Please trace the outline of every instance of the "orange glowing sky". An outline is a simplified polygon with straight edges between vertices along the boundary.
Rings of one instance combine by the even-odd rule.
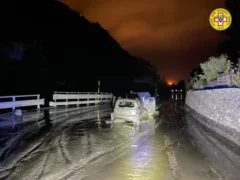
[[[171,86],[175,83],[173,81],[169,80],[167,81],[169,82],[167,82],[169,86]]]
[[[209,16],[212,11],[217,8],[224,7],[224,0],[170,0],[166,1],[160,0],[62,0],[63,2],[79,12],[92,22],[99,22],[103,28],[107,29],[114,38],[128,51],[132,54],[143,58],[153,63],[158,70],[160,75],[172,80],[175,82],[181,79],[187,79],[191,70],[201,62],[205,61],[209,56],[216,55],[216,50],[219,43],[225,38],[220,33],[212,29],[209,23]]]

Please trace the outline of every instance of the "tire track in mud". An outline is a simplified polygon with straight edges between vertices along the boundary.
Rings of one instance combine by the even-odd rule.
[[[70,180],[74,180],[76,179],[83,180],[89,177],[90,176],[94,175],[98,172],[99,172],[103,169],[108,165],[117,160],[126,154],[128,152],[123,146],[117,149],[116,148],[117,153],[112,155],[109,156],[111,157],[107,157],[106,161],[104,161],[105,155],[102,156],[96,159],[92,162],[88,164],[81,170],[77,172],[77,173],[70,177],[71,179],[67,178]],[[101,163],[103,161],[107,163],[99,169],[97,170],[95,169],[99,168],[99,163]],[[95,165],[95,166],[92,167],[92,163],[96,164]],[[90,171],[91,173],[91,175],[88,174],[90,173],[86,173]],[[88,170],[86,170],[86,168],[91,168]],[[106,154],[109,155],[109,154],[110,153]],[[78,178],[75,178],[76,177]]]
[[[173,126],[175,125],[176,126],[173,130],[171,126],[166,132],[166,134],[164,138],[165,144],[165,146],[168,145],[166,149],[168,150],[166,152],[169,160],[170,168],[172,172],[173,176],[175,180],[181,180],[185,178],[187,178],[183,176],[188,176],[188,174],[186,174],[185,170],[180,167],[182,166],[179,167],[180,164],[181,166],[183,162],[177,160],[176,154],[173,149],[176,143],[176,142],[180,142],[185,139],[183,139],[179,138],[181,133],[184,133],[185,130],[187,134],[191,135],[191,133],[189,131],[188,127],[183,126],[185,127],[178,126],[178,123],[183,120],[182,119],[178,119],[177,115],[180,114],[184,113],[185,109],[186,110],[184,106],[183,107],[181,106],[179,110],[171,110],[175,112],[169,114],[171,111],[170,107],[169,109],[165,108],[164,110],[167,118],[167,123],[171,122],[172,127]],[[222,178],[214,168],[210,165],[208,165],[209,171],[212,174],[220,180],[224,180]],[[194,148],[198,146],[195,145],[194,139],[187,139],[187,140]],[[208,174],[208,178],[210,178]],[[178,120],[179,122],[176,121]],[[173,141],[171,140],[174,139]],[[182,169],[182,174],[181,172]]]
[[[83,165],[79,167],[77,166],[76,166],[71,169],[74,169],[70,172],[66,173],[63,177],[59,178],[59,180],[65,180],[70,178],[75,175],[78,171],[82,170],[86,167],[90,165],[92,163],[98,160],[99,158],[104,157],[104,155],[108,154],[116,150],[121,148],[124,144],[122,144],[117,146],[113,148],[112,148],[109,150],[103,153],[93,156],[89,161],[85,161],[85,163],[83,163]]]
[[[214,166],[212,166],[214,165],[210,166],[210,171],[212,171],[212,172],[219,180],[223,180],[223,179],[220,174],[216,171]]]
[[[11,174],[8,178],[8,179],[16,175],[15,172],[21,165],[22,164],[26,162],[32,158],[30,157],[32,157],[37,154],[42,152],[46,152],[44,151],[38,151],[36,150],[40,149],[43,144],[47,141],[49,141],[49,143],[52,141],[54,134],[55,131],[50,132],[37,146],[36,146],[31,150],[25,154],[25,155],[20,158],[14,166],[10,168],[10,174]],[[48,152],[46,156],[46,160],[48,160],[50,156],[50,152],[52,149],[53,148],[49,148],[48,150],[47,148],[47,152]],[[45,163],[45,160],[44,161]]]
[[[22,134],[18,134],[15,138],[11,138],[7,144],[7,146],[0,151],[0,160],[1,160],[6,156],[8,152],[11,148],[16,142],[17,141],[23,137],[24,136],[23,132]],[[1,174],[1,170],[0,172]]]
[[[166,151],[168,158],[171,171],[175,180],[181,180],[182,178],[182,174],[181,174],[177,159],[175,154],[172,148],[172,146],[169,137],[168,138],[165,134],[164,137],[165,148],[166,147],[168,147]]]
[[[95,177],[96,174],[102,170],[108,165],[112,163],[126,154],[130,151],[131,151],[132,147],[137,149],[148,140],[153,134],[155,130],[156,129],[160,126],[162,122],[158,119],[158,122],[152,126],[153,127],[149,129],[141,132],[137,135],[135,140],[133,141],[129,139],[127,139],[123,146],[117,149],[111,154],[107,154],[107,156],[104,155],[102,158],[106,159],[102,160],[101,157],[95,160],[92,165],[91,163],[81,171],[77,172],[78,173],[69,179],[72,180],[79,179],[83,180],[88,179],[93,176]],[[144,178],[141,176],[139,176],[139,173],[135,172],[134,173],[128,174],[126,178],[130,180],[131,179],[138,179],[140,180],[149,179],[149,177]],[[97,167],[100,166],[97,164],[101,163],[101,168]],[[134,169],[142,172],[143,170],[136,169]],[[138,143],[135,145],[134,141]],[[128,148],[132,145],[131,149]],[[116,133],[118,133],[117,130]],[[90,169],[85,169],[88,168]]]
[[[34,148],[23,156],[21,158],[14,166],[7,170],[10,170],[9,174],[12,174],[7,178],[10,179],[14,176],[17,175],[15,172],[20,165],[26,162],[31,159],[31,157],[38,153],[42,152],[46,152],[46,151],[38,151],[36,150],[40,149],[43,144],[47,141],[49,141],[48,144],[51,144],[51,147],[47,149],[47,151],[47,153],[43,162],[42,170],[41,170],[39,175],[37,176],[40,180],[43,175],[44,171],[48,161],[49,160],[54,148],[54,144],[56,147],[56,144],[52,143],[51,142],[56,139],[54,139],[54,136],[56,136],[55,132],[61,132],[61,131],[64,126],[57,126],[60,127],[51,132]]]
[[[15,133],[8,134],[12,136],[16,135],[16,137],[11,138],[7,143],[5,147],[6,148],[3,148],[0,152],[0,160],[3,160],[10,152],[14,147],[14,143],[15,144],[19,142],[19,140],[23,140],[26,139],[35,133],[40,129],[35,127],[37,126],[34,125],[29,126],[27,127],[31,130],[23,130],[19,132]],[[1,170],[0,172],[1,174]]]
[[[40,152],[35,152],[48,140],[53,139],[54,133],[61,131],[62,130],[60,129],[64,127],[66,122],[65,122],[59,126],[52,131],[37,145],[20,158],[13,166],[9,168],[2,171],[0,171],[0,175],[4,172],[8,172],[8,175],[6,175],[7,179],[10,179],[16,175],[17,175],[17,172],[15,172],[20,165],[27,161],[31,159],[31,156],[35,154]],[[69,119],[73,118],[77,116],[83,116],[88,113],[97,111],[100,108],[96,108],[98,109],[91,110],[84,112],[80,112],[76,114],[72,115],[68,115],[61,120],[58,120],[59,124],[60,123]],[[66,161],[71,162],[70,160],[66,155],[66,150],[62,147],[64,147],[62,144],[62,140],[60,139],[58,146],[61,147],[61,152],[63,152],[63,156],[64,156]],[[73,111],[70,112],[72,112],[79,111],[77,110]],[[59,118],[64,115],[62,115],[57,118]],[[48,164],[45,161],[46,165]],[[46,158],[47,160],[50,158]],[[39,174],[38,177],[40,177],[41,178]],[[103,109],[100,110],[104,110],[104,107]],[[106,107],[105,109],[107,109]],[[48,154],[47,156],[49,156]],[[30,155],[30,159],[29,157]]]
[[[178,127],[178,125],[176,121],[175,114],[173,113],[170,114],[171,110],[174,107],[164,106],[163,106],[161,110],[163,112],[165,119],[165,123],[169,124],[171,126],[167,126],[167,129],[165,130],[163,140],[164,138],[164,147],[159,151],[165,151],[168,159],[169,165],[169,167],[172,173],[174,180],[180,180],[184,179],[181,173],[178,161],[175,153],[173,149],[173,146],[177,145],[175,144],[181,141],[181,139],[177,138],[176,139],[173,143],[168,135],[169,134],[170,136],[173,135],[176,137],[181,137],[180,135],[184,130],[184,128],[179,129],[175,127],[174,129],[174,125]],[[174,111],[176,111],[175,108]],[[178,130],[175,130],[176,129]]]
[[[46,167],[48,164],[48,162],[55,151],[59,151],[61,155],[62,156],[58,158],[63,158],[67,164],[71,164],[72,163],[70,159],[68,158],[66,154],[66,149],[65,151],[62,141],[63,137],[63,133],[67,130],[65,129],[63,132],[62,130],[67,127],[65,126],[62,127],[59,131],[57,131],[61,133],[57,135],[55,134],[53,135],[57,137],[57,139],[55,139],[52,135],[50,143],[49,141],[49,144],[51,144],[51,146],[47,151],[47,155],[46,153],[42,166],[42,168],[37,178],[37,179],[41,179],[44,175],[45,169],[46,171]]]
[[[100,154],[94,156],[87,161],[82,164],[82,166],[76,165],[77,166],[70,168],[73,169],[71,172],[68,172],[63,175],[59,178],[60,177],[55,177],[55,179],[63,180],[72,179],[78,173],[86,168],[90,166],[94,163],[100,160],[100,159],[105,157],[105,155],[107,155],[111,153],[114,153],[115,151],[119,151],[118,155],[114,155],[116,156],[113,158],[112,157],[112,161],[117,159],[121,157],[122,156],[127,153],[126,148],[126,146],[131,146],[132,140],[129,139],[127,142],[123,143],[112,148],[107,151],[104,152]],[[153,128],[146,132],[146,131],[143,132],[138,136],[137,137],[136,141],[138,141],[137,139],[139,139],[144,138],[142,137],[148,138],[147,136],[151,134],[161,123],[161,121],[159,121],[159,122],[155,124]],[[123,136],[121,133],[120,136]],[[120,132],[114,131],[118,133]],[[142,143],[141,141],[140,144]]]
[[[236,167],[230,158],[229,158],[227,153],[223,151],[224,150],[219,147],[219,142],[215,139],[213,137],[212,138],[210,133],[200,128],[197,128],[196,124],[192,123],[191,124],[191,130],[189,130],[189,132],[193,138],[197,138],[195,136],[201,137],[201,138],[198,143],[196,140],[196,146],[199,147],[200,142],[202,142],[211,144],[213,146],[211,149],[214,147],[216,148],[217,152],[215,150],[213,158],[216,154],[218,156],[222,156],[222,158],[225,158],[225,164],[229,164],[236,169],[238,169],[237,166]],[[224,176],[229,176],[224,173],[227,173],[222,169],[227,170],[221,166],[220,166],[217,164],[221,162],[216,162],[212,159],[207,157],[207,158],[209,161],[209,172],[211,172],[210,176],[213,176],[220,180],[227,179],[229,179],[228,178]],[[200,150],[203,154],[207,154],[204,150],[200,148]],[[194,134],[192,133],[194,132]],[[189,119],[188,120],[189,122]],[[194,128],[194,131],[193,130]]]
[[[36,179],[41,179],[45,171],[47,163],[50,158],[50,157],[52,154],[53,153],[49,151],[51,150],[48,150],[46,155],[45,156],[42,166],[41,170],[39,174]]]
[[[7,179],[9,179],[15,175],[15,171],[18,167],[19,166],[23,163],[27,161],[26,158],[27,160],[29,155],[30,157],[42,144],[46,141],[49,136],[51,136],[51,132],[44,140],[29,151],[18,160],[13,166],[9,168],[4,170],[5,171],[9,171],[9,174]]]
[[[8,168],[0,170],[0,178],[2,178],[2,174],[6,174],[4,176],[4,178],[8,177],[8,176],[13,170],[17,165],[21,164],[21,161],[30,154],[35,151],[36,148],[37,150],[40,144],[39,144],[33,148],[20,158],[12,165],[10,164]],[[9,152],[10,154],[11,149],[15,147],[12,147],[14,143],[18,143],[16,142],[23,139],[26,139],[38,131],[39,130],[34,130],[36,131],[32,131],[29,135],[25,130],[25,133],[22,132],[18,134],[18,137],[13,139],[14,140],[10,143],[11,144],[7,146],[4,151],[1,155],[2,158],[8,155]],[[4,164],[4,162],[1,163]]]
[[[66,130],[65,128],[65,131],[61,133],[61,135],[58,141],[58,144],[60,145],[58,145],[61,151],[63,158],[64,156],[65,161],[67,164],[71,164],[72,162],[70,159],[68,150],[66,149],[64,143],[63,144],[64,141],[63,136]]]

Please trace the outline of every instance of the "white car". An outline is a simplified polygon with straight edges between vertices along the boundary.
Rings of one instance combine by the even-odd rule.
[[[114,110],[112,114],[111,115],[111,120],[114,121],[122,120],[125,121],[129,121],[137,123],[139,123],[141,118],[146,114],[146,110],[144,110],[144,109],[141,102],[139,98],[133,99],[129,99],[125,98],[127,99],[119,99],[116,101]]]
[[[127,96],[130,97],[139,97],[142,103],[143,107],[147,110],[149,114],[154,114],[156,111],[156,99],[155,97],[151,97],[150,93],[148,92],[129,92],[131,93]]]

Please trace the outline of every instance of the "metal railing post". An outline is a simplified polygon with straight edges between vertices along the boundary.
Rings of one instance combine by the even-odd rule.
[[[95,106],[97,103],[97,97],[95,97]],[[95,92],[94,94],[96,95],[98,93]]]
[[[100,92],[98,92],[98,103],[102,102],[101,101]]]
[[[15,110],[15,105],[16,97],[14,96],[13,95],[12,100],[14,103],[12,104],[14,104],[12,108],[13,113]]]
[[[56,96],[56,92],[54,92],[55,97],[54,100],[54,104],[55,102],[54,107],[56,107],[56,98],[57,100]]]
[[[40,107],[40,95],[38,93],[37,98],[38,102],[37,105],[38,110]]]
[[[68,106],[68,92],[66,92],[66,106]]]
[[[88,95],[87,102],[88,100],[87,105],[88,107],[89,105],[89,93],[88,91]]]

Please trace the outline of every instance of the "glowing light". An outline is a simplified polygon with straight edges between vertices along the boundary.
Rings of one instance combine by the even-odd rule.
[[[173,82],[172,81],[168,81],[168,85],[171,86],[173,85]]]

